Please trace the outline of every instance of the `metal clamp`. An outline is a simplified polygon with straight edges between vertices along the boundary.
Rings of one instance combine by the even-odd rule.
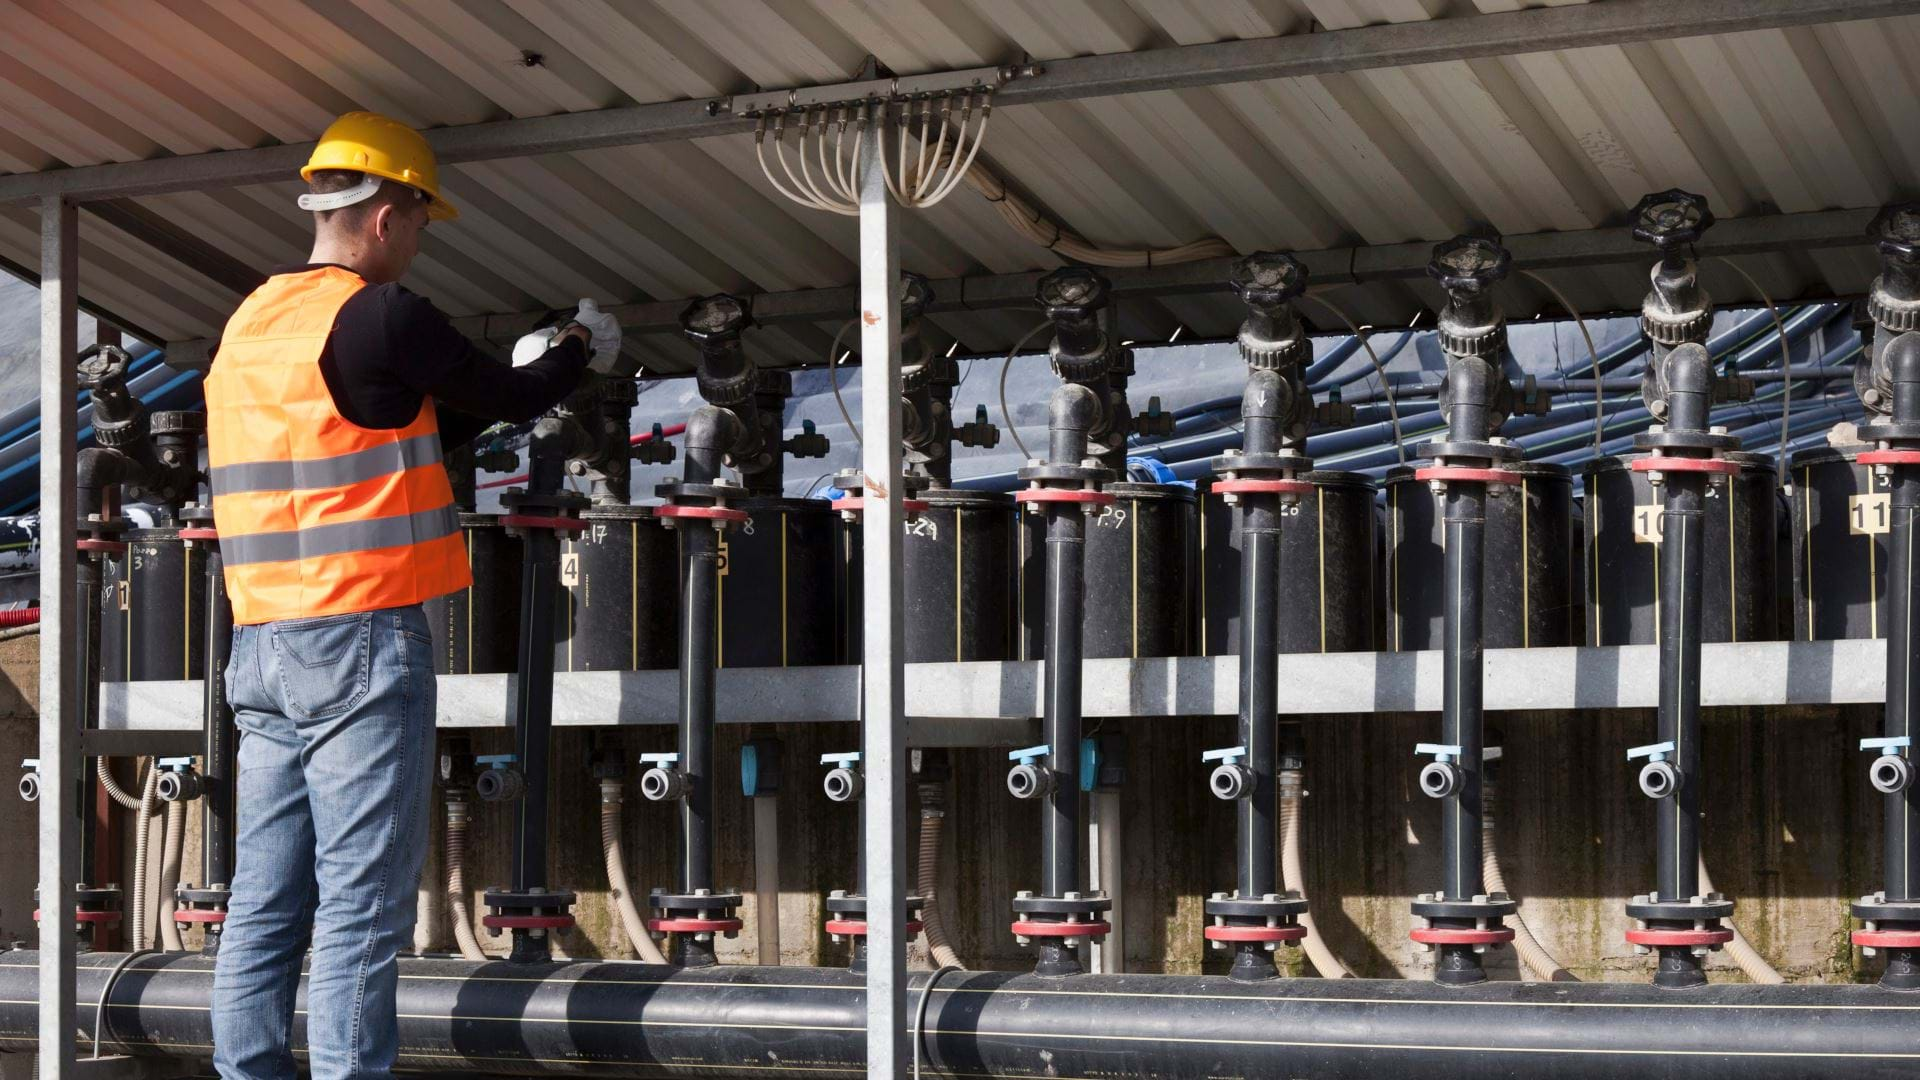
[[[834,766],[826,775],[823,781],[824,792],[831,801],[838,803],[850,802],[861,798],[864,788],[864,779],[858,764],[862,757],[862,751],[821,754],[820,764]]]
[[[689,790],[689,782],[678,766],[680,755],[676,752],[643,753],[639,759],[641,764],[653,766],[641,775],[640,786],[643,796],[653,802],[673,801],[685,797]]]
[[[516,800],[524,794],[525,784],[524,777],[516,766],[517,756],[509,753],[496,755],[476,756],[475,763],[481,770],[475,779],[474,790],[480,799],[489,802],[498,802]]]
[[[1248,752],[1244,745],[1205,751],[1201,755],[1202,762],[1219,762],[1210,775],[1209,786],[1212,793],[1222,800],[1235,801],[1250,798],[1255,787],[1253,774],[1242,762]]]
[[[1677,790],[1679,782],[1679,771],[1667,758],[1678,749],[1672,740],[1630,748],[1625,756],[1630,761],[1643,757],[1648,758],[1648,763],[1642,767],[1639,776],[1639,787],[1647,797],[1658,800],[1670,797]]]
[[[1860,739],[1860,750],[1879,750],[1869,769],[1870,781],[1877,792],[1887,795],[1897,795],[1907,790],[1913,780],[1913,765],[1903,752],[1912,746],[1911,736],[1886,736]]]
[[[1009,759],[1017,762],[1009,772],[1006,782],[1009,792],[1019,799],[1035,799],[1046,796],[1054,787],[1054,770],[1036,763],[1050,756],[1050,747],[1046,743],[1010,752]]]
[[[1424,794],[1436,799],[1450,797],[1460,789],[1462,777],[1457,761],[1464,755],[1464,747],[1456,744],[1417,743],[1414,752],[1416,756],[1433,756],[1435,760],[1423,767],[1419,775],[1419,784]]]

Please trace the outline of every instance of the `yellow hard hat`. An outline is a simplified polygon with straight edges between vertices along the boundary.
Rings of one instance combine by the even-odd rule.
[[[338,117],[322,134],[300,176],[308,180],[316,170],[353,170],[408,185],[425,193],[430,198],[429,217],[433,220],[454,220],[460,212],[440,194],[435,156],[424,137],[418,131],[384,115],[358,110]]]

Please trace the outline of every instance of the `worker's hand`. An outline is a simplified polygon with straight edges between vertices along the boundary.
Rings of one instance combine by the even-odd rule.
[[[620,322],[611,313],[603,312],[593,299],[581,299],[574,321],[590,332],[589,350],[591,354],[590,369],[602,374],[611,374],[618,363],[623,340]]]

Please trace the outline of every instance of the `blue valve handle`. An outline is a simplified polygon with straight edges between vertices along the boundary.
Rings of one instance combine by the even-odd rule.
[[[1860,739],[1860,750],[1879,750],[1882,756],[1898,756],[1900,751],[1913,745],[1911,736],[1886,736]]]
[[[655,765],[664,767],[678,762],[680,755],[676,752],[659,752],[642,754],[639,759],[641,763]]]
[[[1047,757],[1050,752],[1050,744],[1041,744],[1009,752],[1009,759],[1022,764],[1031,764],[1037,760]]]
[[[1220,761],[1226,764],[1233,764],[1241,758],[1246,756],[1246,749],[1244,745],[1205,751],[1201,755],[1202,762]]]
[[[824,765],[831,765],[846,767],[858,762],[862,756],[862,752],[858,751],[822,754],[819,762]]]
[[[1463,756],[1464,748],[1457,744],[1417,743],[1414,750],[1415,756],[1423,756],[1430,755],[1443,762],[1455,760]]]
[[[508,753],[495,755],[478,756],[474,759],[478,765],[485,767],[495,767],[513,764],[517,760],[516,755]]]
[[[1630,761],[1640,757],[1646,757],[1653,761],[1664,761],[1668,755],[1676,751],[1676,744],[1672,741],[1665,741],[1657,743],[1640,746],[1628,749],[1625,757]]]

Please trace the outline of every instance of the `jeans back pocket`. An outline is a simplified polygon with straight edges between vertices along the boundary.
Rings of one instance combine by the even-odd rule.
[[[370,686],[371,612],[282,622],[274,626],[275,647],[279,660],[281,688],[288,716],[304,719],[317,719],[338,715],[355,707],[366,695]]]

